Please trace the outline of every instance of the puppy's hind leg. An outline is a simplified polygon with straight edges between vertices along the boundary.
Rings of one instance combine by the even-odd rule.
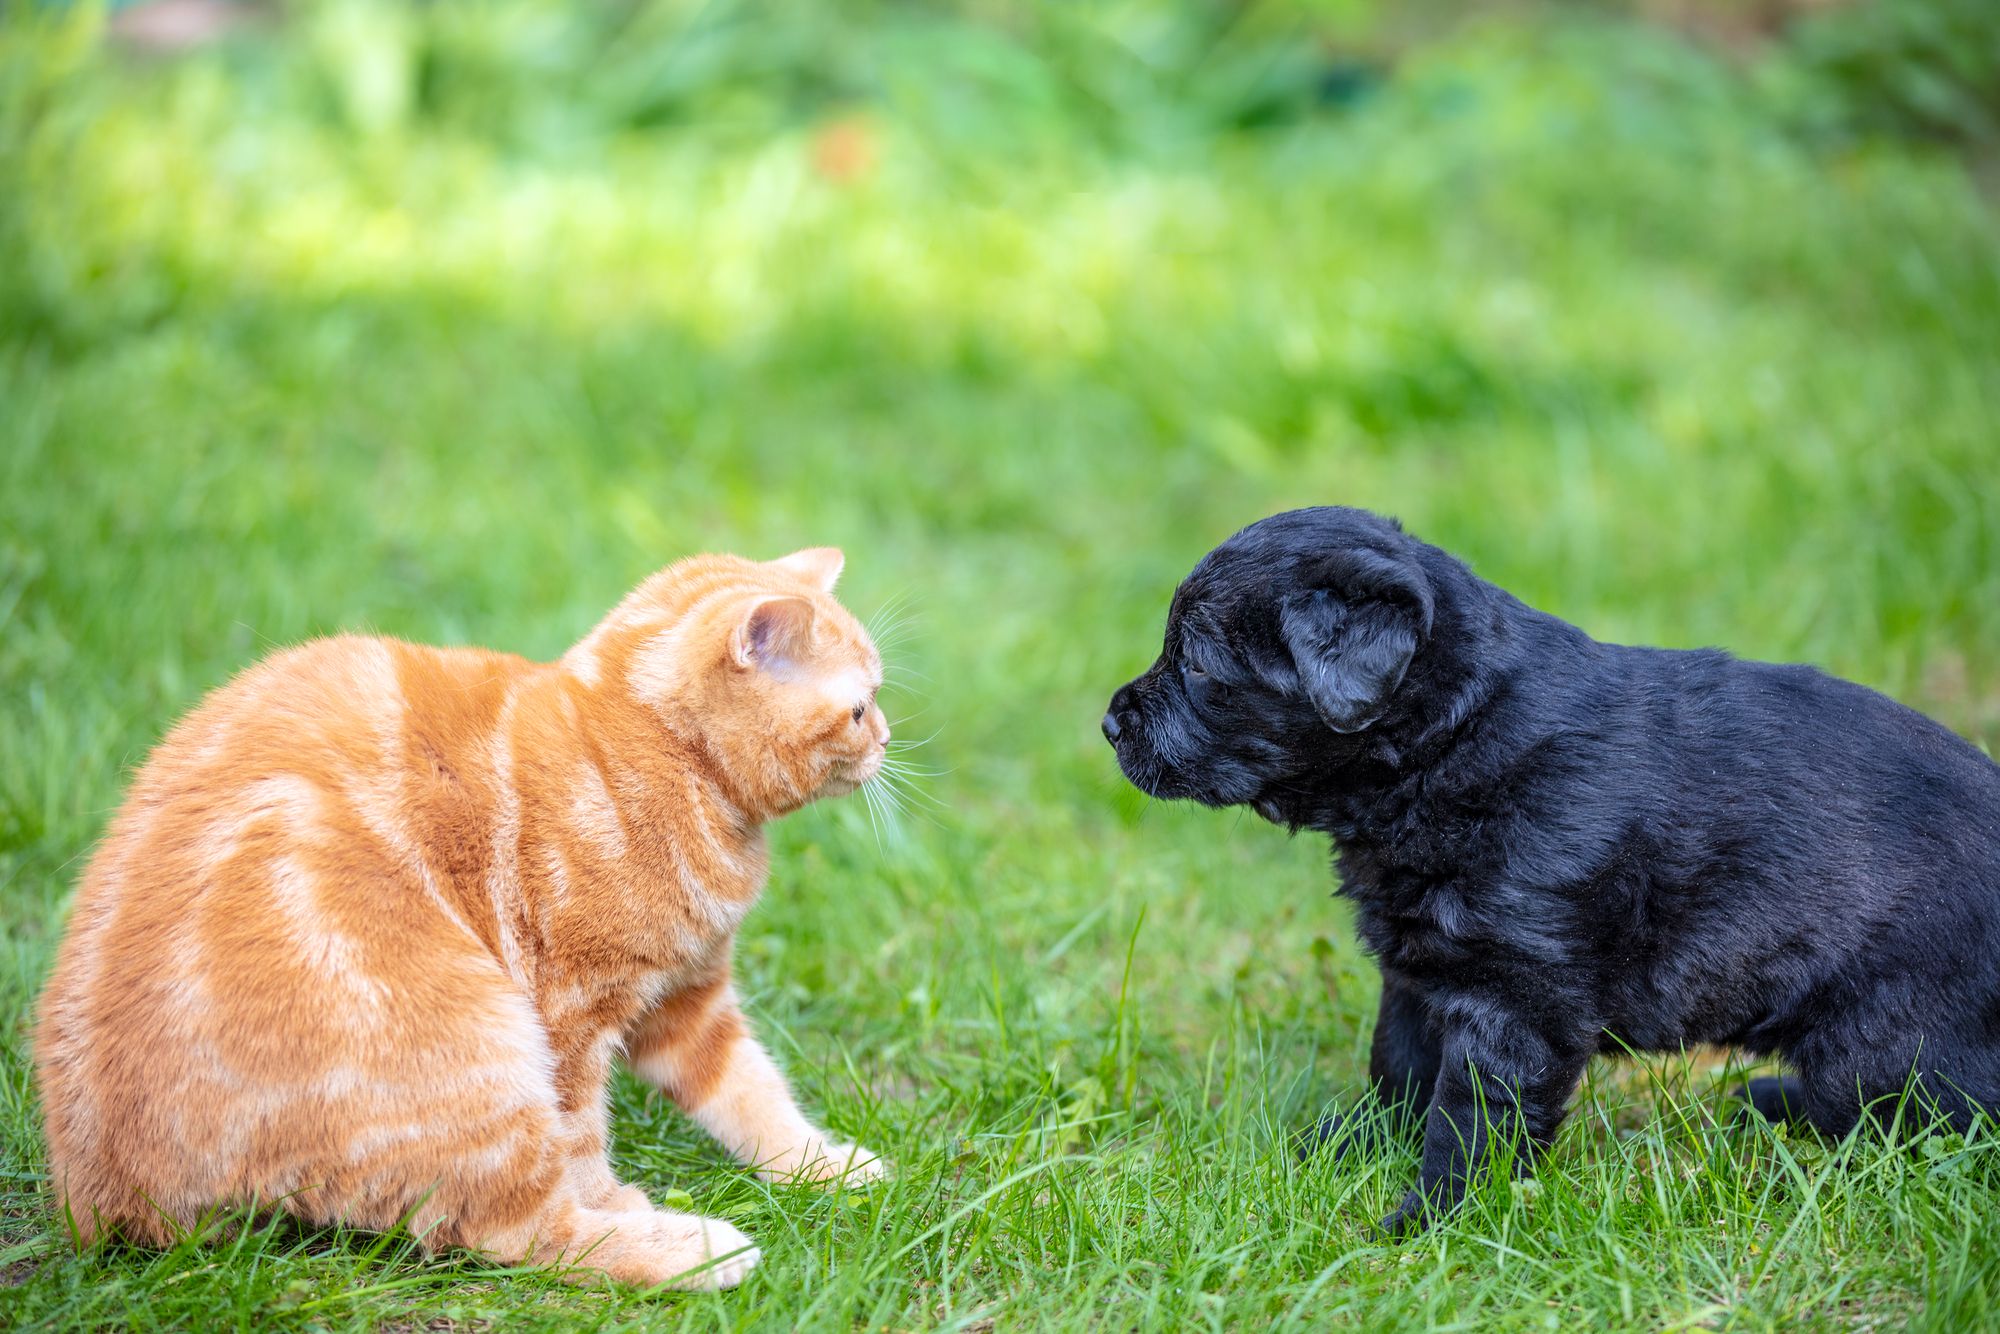
[[[1302,1161],[1328,1148],[1339,1158],[1354,1148],[1372,1151],[1415,1135],[1432,1098],[1440,1059],[1437,1039],[1427,1022],[1420,996],[1406,982],[1385,971],[1376,1027],[1371,1048],[1370,1075],[1377,1106],[1327,1116],[1299,1138],[1298,1154]]]
[[[1969,1133],[1977,1120],[2000,1106],[1989,1055],[1983,1063],[1980,1054],[1966,1045],[1940,1041],[1922,1045],[1913,1039],[1905,1051],[1843,1053],[1845,1059],[1800,1067],[1806,1103],[1805,1118],[1825,1135],[1839,1138],[1864,1120],[1873,1132],[1906,1141],[1941,1132]]]
[[[1785,1124],[1811,1124],[1806,1112],[1806,1096],[1802,1081],[1794,1076],[1763,1076],[1749,1080],[1733,1093],[1746,1103],[1745,1112],[1752,1111],[1770,1122]]]

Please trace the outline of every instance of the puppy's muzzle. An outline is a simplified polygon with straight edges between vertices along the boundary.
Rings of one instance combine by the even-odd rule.
[[[1101,729],[1107,741],[1115,747],[1123,736],[1136,722],[1131,689],[1128,684],[1115,692],[1110,702],[1110,707],[1101,720]]]

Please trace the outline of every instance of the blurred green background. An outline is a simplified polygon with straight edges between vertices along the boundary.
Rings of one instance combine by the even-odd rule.
[[[1629,4],[971,0],[955,3],[162,1],[110,11],[5,0],[0,26],[0,1062],[0,1322],[392,1327],[397,1320],[815,1325],[1278,1324],[1497,1328],[1956,1324],[1999,1301],[1991,1195],[1889,1156],[1824,1183],[1766,1131],[1670,1135],[1660,1109],[1707,1096],[1708,1075],[1671,1061],[1635,1084],[1601,1070],[1537,1197],[1497,1190],[1462,1222],[1399,1254],[1359,1232],[1401,1194],[1408,1158],[1293,1169],[1283,1136],[1361,1078],[1375,983],[1329,893],[1323,845],[1226,814],[1145,805],[1123,784],[1095,728],[1108,691],[1151,660],[1172,586],[1209,545],[1272,509],[1338,501],[1386,510],[1528,600],[1605,637],[1815,662],[1888,691],[1991,747],[2000,737],[2000,8],[1985,0],[1642,0]],[[647,571],[695,549],[769,556],[820,542],[847,549],[844,595],[866,617],[896,603],[892,715],[935,773],[897,828],[874,830],[860,807],[809,811],[782,829],[771,892],[741,942],[745,992],[813,1105],[906,1164],[897,1186],[865,1202],[771,1192],[744,1182],[668,1113],[620,1085],[621,1167],[745,1216],[770,1258],[741,1295],[664,1305],[594,1297],[341,1239],[259,1239],[251,1255],[65,1258],[51,1233],[27,1062],[32,1005],[81,862],[147,747],[198,696],[273,647],[342,627],[554,656]]]

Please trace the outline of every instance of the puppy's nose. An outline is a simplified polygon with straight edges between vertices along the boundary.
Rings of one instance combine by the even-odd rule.
[[[1107,711],[1102,719],[1101,726],[1103,734],[1108,742],[1115,744],[1120,736],[1122,728],[1112,712]]]

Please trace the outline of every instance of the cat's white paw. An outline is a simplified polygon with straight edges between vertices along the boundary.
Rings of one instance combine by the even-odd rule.
[[[828,1151],[829,1160],[844,1166],[839,1178],[845,1185],[860,1186],[886,1178],[890,1172],[890,1166],[886,1159],[864,1147],[856,1145],[833,1146]]]
[[[693,1215],[660,1213],[659,1232],[663,1245],[658,1261],[662,1279],[670,1286],[687,1290],[713,1290],[733,1287],[741,1283],[760,1261],[761,1252],[745,1234],[724,1220]]]
[[[700,1291],[731,1288],[741,1284],[761,1260],[761,1249],[752,1244],[748,1236],[722,1220],[706,1220],[708,1244],[711,1256],[718,1257],[705,1269],[694,1275],[686,1286]]]
[[[837,1183],[858,1187],[882,1178],[888,1174],[888,1163],[872,1151],[856,1145],[813,1142],[765,1166],[759,1174],[768,1180],[828,1184]]]

